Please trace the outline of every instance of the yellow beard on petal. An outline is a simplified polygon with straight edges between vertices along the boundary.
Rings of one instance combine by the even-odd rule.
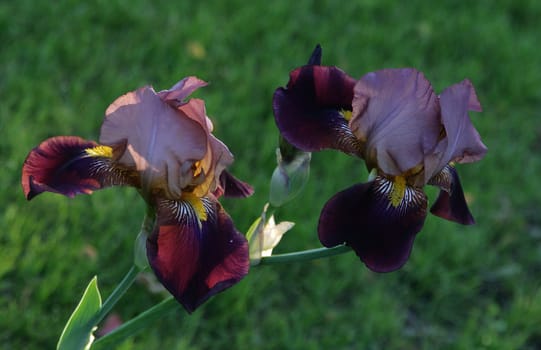
[[[203,202],[201,199],[191,192],[183,192],[180,199],[190,204],[196,213],[197,216],[200,221],[206,221],[207,219],[207,213],[204,206]]]
[[[113,156],[113,149],[108,146],[101,145],[94,147],[85,149],[86,154],[91,157],[101,157],[112,158]]]
[[[391,190],[389,194],[389,199],[393,207],[398,207],[401,203],[404,197],[405,192],[406,188],[406,180],[404,177],[400,176],[396,176],[393,180]]]
[[[343,109],[341,111],[340,109],[340,114],[343,116],[346,121],[349,121],[352,117],[352,111],[347,110]]]

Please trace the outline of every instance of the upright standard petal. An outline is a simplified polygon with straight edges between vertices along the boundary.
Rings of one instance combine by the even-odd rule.
[[[45,191],[58,193],[71,197],[81,193],[90,194],[95,190],[114,185],[128,185],[139,187],[139,175],[130,168],[120,166],[114,162],[113,148],[72,136],[60,136],[48,139],[32,150],[25,160],[22,171],[22,185],[25,195],[28,200]]]
[[[478,100],[473,86],[469,80],[465,80],[460,83],[452,85],[443,91],[439,98],[441,109],[441,117],[443,126],[442,137],[434,152],[425,159],[425,181],[429,180],[445,167],[448,163],[452,162],[465,163],[477,161],[484,157],[487,151],[486,147],[482,142],[479,134],[471,122],[468,111],[481,111],[481,106]]]
[[[476,223],[468,207],[463,191],[457,171],[453,166],[447,165],[442,171],[429,182],[429,184],[438,186],[441,188],[438,196],[430,211],[433,214],[442,218],[465,225],[470,225]]]
[[[403,266],[409,257],[416,234],[421,230],[426,216],[427,198],[421,190],[410,187],[405,187],[404,183],[395,183],[378,176],[373,182],[355,185],[337,194],[328,201],[321,212],[318,228],[319,239],[324,246],[331,247],[344,243],[352,247],[361,260],[372,270],[378,272],[391,272]]]
[[[240,281],[248,273],[249,265],[248,245],[244,236],[235,229],[230,218],[217,201],[211,196],[201,199],[192,195],[180,201],[174,201],[162,199],[157,200],[157,214],[155,227],[147,242],[147,253],[150,265],[163,285],[185,308],[188,312],[192,312],[207,299]]]
[[[101,128],[100,143],[107,145],[117,144],[122,142],[126,143],[126,151],[117,161],[125,166],[136,168],[141,174],[143,192],[147,194],[151,192],[159,192],[170,199],[179,199],[182,193],[182,189],[193,183],[195,163],[203,158],[207,152],[207,143],[208,135],[200,124],[185,115],[159,98],[151,87],[145,87],[121,96],[108,107],[104,121]]]
[[[163,100],[170,103],[175,107],[183,103],[184,100],[193,92],[199,88],[207,85],[208,84],[204,81],[194,76],[190,76],[183,79],[177,83],[171,88],[167,90],[162,90],[156,94]]]
[[[179,111],[193,120],[199,123],[207,135],[207,151],[203,157],[196,163],[196,171],[201,174],[201,181],[194,189],[195,196],[204,197],[209,191],[214,192],[219,184],[219,179],[220,175],[224,169],[233,163],[234,158],[227,146],[211,134],[212,126],[209,119],[206,115],[206,110],[203,100],[197,99],[192,99],[187,103],[177,108]]]
[[[353,90],[355,80],[336,67],[308,65],[299,68],[291,72],[287,88],[279,88],[275,91],[273,101],[273,109],[277,126],[284,138],[290,143],[301,150],[310,152],[330,148],[337,149],[352,155],[360,155],[361,151],[357,140],[351,132],[348,126],[347,117],[352,108]]]
[[[353,101],[353,116],[350,122],[350,128],[355,135],[364,145],[364,157],[370,169],[375,168],[382,170],[385,174],[394,176],[402,174],[422,163],[425,156],[435,149],[440,133],[441,125],[439,118],[439,107],[437,103],[437,98],[430,83],[421,72],[414,69],[386,69],[366,74],[355,85],[355,93]]]

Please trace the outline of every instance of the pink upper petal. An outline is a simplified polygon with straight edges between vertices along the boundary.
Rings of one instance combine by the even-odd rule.
[[[360,79],[355,86],[353,104],[353,117],[350,121],[350,127],[357,138],[366,143],[364,156],[370,168],[378,168],[388,175],[399,175],[421,163],[426,155],[430,153],[436,145],[440,130],[439,110],[436,97],[430,83],[421,72],[414,69],[385,69],[380,71],[367,74]]]
[[[177,83],[171,88],[167,90],[163,90],[157,93],[160,98],[165,101],[170,102],[174,102],[181,103],[185,99],[193,92],[199,88],[207,85],[208,84],[204,81],[194,76],[190,76],[183,79]]]
[[[219,183],[219,177],[221,173],[225,168],[233,163],[234,158],[227,146],[211,134],[213,124],[209,124],[210,120],[206,115],[206,109],[203,101],[199,99],[191,99],[189,102],[178,107],[178,110],[191,119],[198,122],[205,130],[208,134],[207,143],[207,151],[204,157],[200,161],[201,168],[205,175],[204,181],[198,185],[194,192],[198,196],[203,196],[210,191],[214,191]]]
[[[469,80],[465,80],[460,83],[451,86],[443,91],[440,97],[440,102],[442,114],[442,121],[444,125],[449,142],[446,154],[450,157],[449,161],[453,161],[463,163],[478,161],[486,154],[487,148],[482,142],[479,134],[471,122],[468,114],[468,110],[481,111],[481,106],[478,100],[473,86]]]
[[[208,133],[202,125],[162,100],[151,87],[145,87],[121,96],[109,106],[101,129],[100,142],[106,145],[126,144],[126,150],[117,161],[125,166],[134,167],[141,173],[143,191],[148,194],[152,191],[160,191],[170,198],[180,198],[181,190],[193,181],[192,165],[203,158],[207,152]]]
[[[444,90],[440,96],[441,116],[446,136],[442,139],[433,155],[426,159],[425,168],[425,180],[427,181],[450,162],[468,163],[480,160],[486,154],[487,148],[482,142],[479,134],[471,122],[468,114],[468,110],[481,111],[481,106],[477,98],[474,88],[469,80],[465,80],[460,83],[451,86]]]

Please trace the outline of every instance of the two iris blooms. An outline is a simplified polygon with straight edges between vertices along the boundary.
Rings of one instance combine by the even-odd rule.
[[[421,72],[411,68],[401,69],[386,69],[369,73],[357,80],[336,67],[320,65],[321,51],[317,46],[308,64],[291,71],[287,87],[275,90],[273,105],[276,123],[283,137],[294,146],[303,151],[313,152],[325,149],[335,149],[364,160],[368,169],[373,175],[371,181],[354,185],[336,194],[325,205],[319,218],[318,233],[321,243],[328,248],[344,243],[350,246],[370,269],[379,272],[386,272],[398,269],[407,261],[416,235],[421,229],[427,214],[427,197],[422,189],[426,184],[438,186],[441,192],[430,210],[434,215],[463,224],[473,224],[474,220],[468,208],[454,164],[474,162],[481,159],[487,150],[470,120],[468,111],[482,111],[472,83],[466,80],[448,87],[438,96],[430,83]]]
[[[310,152],[331,148],[364,160],[373,177],[369,182],[357,184],[337,194],[328,201],[320,215],[318,233],[323,246],[330,247],[345,243],[353,248],[362,261],[372,270],[384,272],[400,268],[408,258],[416,235],[422,228],[427,212],[427,198],[422,188],[429,183],[442,189],[430,211],[435,215],[464,224],[473,223],[454,164],[478,161],[487,151],[469,118],[468,111],[480,111],[481,107],[472,84],[467,80],[449,87],[438,96],[422,73],[414,69],[386,69],[370,73],[357,80],[335,67],[320,66],[321,50],[317,47],[308,65],[292,70],[287,87],[276,89],[273,106],[277,126],[285,139],[300,150]],[[250,264],[248,244],[217,200],[222,196],[245,197],[252,194],[253,189],[224,170],[233,162],[233,157],[226,146],[212,134],[213,127],[202,100],[187,97],[195,90],[207,84],[195,77],[187,77],[168,90],[156,92],[150,86],[122,95],[107,108],[98,143],[73,136],[50,137],[31,151],[23,164],[22,185],[26,198],[30,199],[45,191],[58,193],[70,197],[117,185],[135,187],[155,214],[154,226],[147,238],[146,249],[149,264],[162,284],[190,313],[213,295],[235,284],[247,274]]]

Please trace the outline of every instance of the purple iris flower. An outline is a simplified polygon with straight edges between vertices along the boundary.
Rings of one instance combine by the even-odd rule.
[[[379,272],[393,271],[403,266],[409,257],[416,234],[422,229],[427,213],[427,198],[422,188],[427,184],[438,186],[441,192],[430,210],[434,215],[463,224],[473,224],[474,220],[468,208],[454,164],[473,162],[481,159],[487,150],[470,120],[468,111],[482,111],[472,83],[466,80],[448,87],[439,95],[435,94],[430,83],[421,72],[411,68],[401,69],[386,69],[366,74],[359,80],[354,79],[338,68],[310,64],[291,71],[287,87],[277,89],[274,95],[274,112],[277,125],[284,138],[294,146],[306,151],[315,151],[332,148],[363,159],[372,176],[370,181],[355,185],[338,193],[327,202],[321,212],[318,228],[319,239],[325,247],[331,247],[345,243],[350,246],[371,270]]]
[[[190,313],[210,297],[236,283],[248,273],[249,265],[248,244],[243,235],[236,230],[231,219],[216,199],[221,196],[248,197],[253,191],[249,185],[238,180],[224,169],[233,162],[233,157],[226,146],[212,134],[212,123],[206,114],[204,102],[198,99],[185,100],[192,92],[207,83],[195,77],[189,77],[182,80],[170,89],[156,93],[151,87],[144,87],[121,96],[108,107],[101,129],[99,143],[72,136],[60,136],[47,139],[29,153],[22,168],[22,185],[26,198],[30,199],[45,191],[57,193],[70,197],[83,193],[88,194],[108,186],[125,185],[135,187],[156,214],[155,222],[146,244],[148,261],[159,280]]]

